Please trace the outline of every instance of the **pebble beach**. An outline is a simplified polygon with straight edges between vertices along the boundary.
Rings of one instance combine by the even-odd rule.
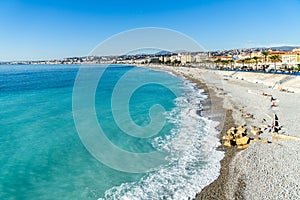
[[[197,68],[162,66],[145,66],[158,70],[168,71],[180,76],[182,76],[196,83],[200,88],[205,89],[209,96],[208,100],[204,104],[207,108],[203,113],[208,117],[219,122],[218,128],[220,140],[229,128],[236,126],[245,125],[249,133],[252,126],[260,127],[263,131],[259,136],[260,140],[269,141],[269,143],[257,142],[250,144],[248,148],[241,150],[234,147],[219,147],[219,151],[225,151],[225,156],[221,162],[220,176],[213,182],[204,188],[196,195],[195,199],[300,199],[300,151],[299,147],[300,143],[300,124],[298,123],[299,111],[298,101],[300,98],[300,77],[288,75],[270,74],[247,72],[221,71]],[[275,113],[278,117],[282,128],[279,133],[284,136],[284,139],[272,137],[272,133],[270,129]],[[271,97],[276,100],[271,102]]]

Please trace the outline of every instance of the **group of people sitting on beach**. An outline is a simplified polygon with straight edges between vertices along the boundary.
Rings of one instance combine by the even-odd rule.
[[[269,130],[269,132],[275,133],[279,133],[279,131],[283,128],[281,127],[283,126],[279,125],[279,120],[277,115],[275,113],[274,117],[274,121],[271,126]]]
[[[269,134],[270,132],[275,133],[277,133],[275,134],[280,133],[278,132],[282,129],[282,125],[279,124],[279,120],[277,115],[275,113],[274,115],[274,119],[271,125],[267,125],[264,130],[268,130]],[[266,119],[262,119],[262,123],[267,123]]]

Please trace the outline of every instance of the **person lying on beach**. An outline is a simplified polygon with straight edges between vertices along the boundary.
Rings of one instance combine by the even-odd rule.
[[[280,88],[279,91],[284,92],[290,93],[294,93],[294,91],[289,91],[288,89]]]
[[[284,92],[286,92],[288,90],[281,88],[280,87],[279,91]]]
[[[247,114],[242,114],[242,117],[249,118],[250,118],[254,119],[254,115],[249,113],[245,113]]]
[[[265,118],[263,118],[261,122],[262,123],[266,123],[267,122]]]
[[[263,92],[262,95],[265,96],[273,96],[269,94]]]

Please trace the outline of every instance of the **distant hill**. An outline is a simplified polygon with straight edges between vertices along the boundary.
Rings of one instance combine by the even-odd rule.
[[[174,54],[173,52],[162,50],[164,51],[157,51],[157,49],[154,49],[149,48],[145,49],[132,51],[122,56],[129,55],[155,55],[159,56],[164,55],[170,55]]]
[[[169,51],[158,51],[160,52],[156,52],[155,55],[172,55],[173,53]]]
[[[277,51],[292,51],[293,49],[299,47],[297,46],[282,46],[278,47],[271,47],[272,50]]]

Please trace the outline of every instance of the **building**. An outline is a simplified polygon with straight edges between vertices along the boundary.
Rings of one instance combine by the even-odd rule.
[[[282,55],[282,66],[285,67],[289,67],[287,68],[293,67],[297,67],[298,64],[300,64],[300,51],[299,53],[292,51],[294,52],[288,52]]]
[[[160,62],[164,62],[163,63],[170,61],[170,56],[164,55],[165,56],[160,56],[159,58]]]
[[[211,61],[215,61],[219,59],[220,60],[231,60],[234,58],[230,55],[228,56],[212,56],[209,58]]]
[[[206,53],[200,53],[196,54],[193,58],[194,58],[194,62],[199,63],[204,62],[208,60],[208,54]]]
[[[295,48],[291,51],[294,52],[300,53],[300,47],[296,47],[298,48]]]
[[[159,63],[160,61],[158,57],[150,57],[152,58],[148,58],[148,63]]]
[[[179,59],[181,58],[177,55],[173,55],[171,56],[170,57],[170,61],[172,62],[181,60]]]
[[[193,58],[191,54],[181,54],[180,58],[181,64],[193,63],[191,62],[193,62]]]

